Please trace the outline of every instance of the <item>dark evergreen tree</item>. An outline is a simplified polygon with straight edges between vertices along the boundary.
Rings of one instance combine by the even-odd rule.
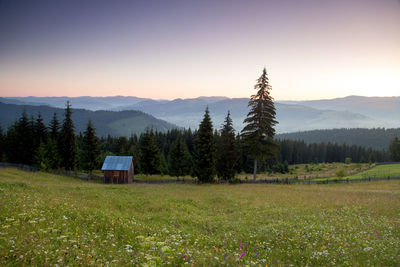
[[[76,139],[74,131],[74,127],[73,122],[71,117],[72,115],[71,106],[68,100],[65,112],[65,116],[61,130],[60,135],[60,139],[59,148],[61,160],[61,166],[67,170],[73,170],[76,168],[77,152],[77,148]]]
[[[90,120],[89,120],[86,131],[84,133],[82,145],[82,151],[81,158],[80,158],[82,163],[83,169],[89,171],[89,178],[91,178],[93,170],[99,167],[99,157],[100,155],[99,142],[94,129]]]
[[[235,135],[234,130],[232,124],[232,119],[230,118],[230,114],[229,110],[225,120],[224,126],[222,126],[220,139],[218,143],[217,156],[217,165],[216,165],[218,177],[224,180],[228,180],[229,181],[233,179],[235,175],[235,167],[237,159],[235,144]]]
[[[5,151],[5,135],[4,135],[2,127],[0,125],[0,162],[2,162],[4,157]]]
[[[49,169],[51,169],[56,170],[60,168],[61,164],[61,158],[60,154],[59,147],[61,147],[60,128],[60,124],[57,118],[57,114],[55,113],[54,113],[49,125],[49,138],[47,144],[47,150]]]
[[[130,145],[129,147],[128,139],[124,136],[122,136],[118,138],[116,143],[115,144],[114,153],[117,155],[122,155],[120,156],[129,155],[129,151]]]
[[[265,67],[262,74],[254,87],[257,91],[256,95],[252,95],[248,105],[250,107],[250,111],[244,121],[246,125],[242,130],[242,134],[246,144],[248,146],[250,155],[254,160],[253,175],[253,179],[256,180],[257,166],[258,160],[269,158],[273,157],[275,152],[278,148],[273,139],[275,132],[274,126],[278,123],[275,119],[276,114],[273,99],[270,95],[271,88]]]
[[[160,160],[158,161],[160,162],[159,166],[159,170],[162,176],[163,175],[167,175],[169,172],[169,170],[166,158],[164,154],[165,153],[160,152],[159,155]]]
[[[47,143],[48,133],[47,128],[43,121],[43,119],[40,113],[39,113],[35,123],[34,126],[34,143],[35,151],[42,143],[46,144]]]
[[[7,133],[6,142],[6,152],[8,161],[14,163],[20,163],[30,165],[33,163],[34,155],[34,146],[32,141],[33,139],[33,128],[29,120],[25,111],[24,110],[20,119],[11,126]]]
[[[53,141],[58,142],[59,135],[59,131],[60,127],[59,122],[57,118],[57,114],[55,113],[54,112],[53,116],[52,120],[51,120],[49,128],[50,132],[50,136]]]
[[[188,174],[190,170],[190,156],[186,145],[183,139],[181,134],[178,134],[177,139],[172,143],[171,148],[169,154],[169,174],[178,178]]]
[[[40,144],[36,151],[33,161],[33,166],[40,169],[41,170],[46,170],[50,169],[50,159],[48,154],[47,145],[46,143],[42,142],[40,142]]]
[[[392,161],[399,162],[400,160],[400,142],[397,136],[396,135],[390,143],[389,148],[390,158]]]
[[[370,152],[368,159],[369,163],[372,164],[370,163],[375,163],[376,161],[376,157],[374,152]]]
[[[147,131],[141,135],[140,139],[139,144],[140,155],[139,156],[141,169],[142,173],[147,174],[145,175],[160,173],[160,157],[159,153],[160,153],[159,149],[157,146],[153,130],[152,129]]]
[[[59,153],[58,148],[57,140],[53,140],[52,138],[49,138],[46,147],[46,152],[48,165],[48,169],[56,170],[60,168],[61,166],[61,158]]]
[[[204,183],[213,181],[216,172],[215,167],[215,148],[212,123],[209,113],[208,107],[207,107],[202,121],[199,126],[195,139],[194,148],[194,158],[193,156],[194,164],[193,169],[194,175],[198,177],[199,181]]]

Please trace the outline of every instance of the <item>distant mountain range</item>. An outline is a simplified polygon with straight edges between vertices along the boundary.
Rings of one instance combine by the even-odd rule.
[[[81,109],[72,109],[72,117],[75,127],[77,133],[85,131],[89,119],[91,119],[96,129],[97,136],[105,136],[109,134],[113,136],[129,136],[133,133],[139,134],[143,132],[148,128],[164,132],[178,127],[178,126],[156,118],[140,111],[134,111],[130,110],[117,112],[115,111],[92,111]],[[48,125],[55,112],[61,124],[64,117],[64,109],[57,108],[39,105],[5,104],[0,102],[0,125],[5,129],[17,120],[25,110],[29,117],[33,116],[37,117],[40,112],[46,125]]]
[[[230,111],[234,126],[237,131],[241,130],[243,126],[243,121],[248,112],[248,98],[204,97],[189,99],[161,100],[133,97],[114,96],[116,97],[24,97],[0,98],[0,102],[21,105],[47,105],[64,109],[66,101],[70,101],[73,108],[81,108],[94,111],[101,110],[117,111],[138,110],[181,127],[196,129],[203,117],[205,109],[208,105],[215,128],[220,128],[229,109]],[[279,123],[276,127],[278,133],[305,131],[317,129],[352,128],[374,128],[378,127],[395,128],[400,126],[400,97],[373,97],[349,96],[349,97],[326,100],[300,101],[276,101],[277,117]]]

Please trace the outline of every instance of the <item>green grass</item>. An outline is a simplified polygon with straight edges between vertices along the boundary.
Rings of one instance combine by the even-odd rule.
[[[334,177],[329,177],[328,180],[336,180],[347,179],[354,180],[368,178],[377,178],[400,177],[400,164],[391,164],[389,165],[381,165],[375,166],[371,168],[352,175],[347,175],[344,177],[340,177],[332,176]],[[323,178],[325,179],[314,179],[317,180],[325,180],[328,178]]]
[[[351,184],[317,185],[268,185],[264,184],[220,185],[167,184],[161,185],[136,184],[132,185],[106,185],[82,181],[72,178],[43,173],[33,173],[12,169],[0,169],[0,265],[12,266],[19,265],[74,265],[162,265],[219,266],[223,265],[290,266],[329,266],[333,265],[348,266],[397,266],[400,261],[400,181],[387,181]]]
[[[263,173],[257,174],[257,179],[279,179],[292,178],[296,177],[299,179],[311,179],[331,177],[335,177],[338,170],[344,170],[348,174],[354,174],[362,171],[372,167],[373,165],[368,164],[364,163],[352,163],[348,164],[342,163],[320,163],[318,164],[298,164],[289,166],[289,173],[284,174],[278,173],[272,173],[274,174],[267,173]],[[241,173],[237,177],[242,180],[246,180],[246,178],[250,180],[252,179],[252,174]]]

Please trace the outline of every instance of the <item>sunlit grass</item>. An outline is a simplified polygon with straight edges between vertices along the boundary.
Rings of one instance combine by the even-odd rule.
[[[340,177],[334,176],[328,178],[328,180],[345,180],[349,179],[349,180],[370,179],[368,178],[375,179],[382,179],[399,178],[400,176],[400,164],[391,164],[387,165],[381,165],[375,166],[371,168],[357,173],[352,175],[345,175],[344,177]],[[327,180],[325,179],[314,179],[317,180]]]
[[[136,184],[130,185],[105,185],[82,181],[78,179],[42,173],[33,173],[10,169],[0,169],[0,265],[142,265],[187,265],[202,266],[240,265],[325,266],[330,265],[353,266],[396,266],[400,261],[400,181],[391,181],[330,185],[268,185],[264,184],[220,185],[167,184],[157,185]]]
[[[374,164],[360,163],[352,163],[348,164],[342,163],[321,163],[317,164],[297,164],[289,166],[289,172],[284,174],[278,173],[261,173],[257,174],[257,179],[283,179],[287,178],[308,179],[318,178],[335,177],[337,171],[342,170],[347,174],[354,174],[375,166]],[[253,178],[252,174],[242,173],[237,175],[239,179],[244,180],[248,179],[249,181]]]

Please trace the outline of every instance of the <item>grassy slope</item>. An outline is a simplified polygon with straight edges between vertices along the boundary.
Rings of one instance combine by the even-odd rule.
[[[336,176],[336,171],[343,170],[349,174],[361,172],[363,170],[370,168],[372,165],[364,163],[353,163],[349,164],[341,163],[321,163],[317,164],[298,164],[289,166],[289,173],[284,174],[276,173],[272,175],[268,173],[263,173],[257,174],[257,179],[263,179],[290,178],[297,177],[300,179],[304,179],[326,177],[332,177]],[[241,179],[252,179],[252,174],[241,173],[237,176]]]
[[[329,180],[336,179],[348,179],[346,178],[352,179],[373,178],[375,178],[400,177],[400,164],[391,164],[387,165],[383,165],[375,166],[374,167],[357,173],[352,175],[347,175],[344,177],[339,177],[333,176],[328,178]],[[317,180],[326,180],[326,178],[322,179],[314,179]]]
[[[196,265],[270,265],[275,263],[282,265],[325,265],[362,266],[369,265],[394,266],[400,262],[400,181],[393,181],[332,185],[192,185],[185,184],[113,186],[85,182],[71,178],[42,173],[30,173],[12,169],[0,169],[0,265],[79,265],[97,265],[108,263],[116,265],[137,264],[166,264],[181,265],[187,262]]]

